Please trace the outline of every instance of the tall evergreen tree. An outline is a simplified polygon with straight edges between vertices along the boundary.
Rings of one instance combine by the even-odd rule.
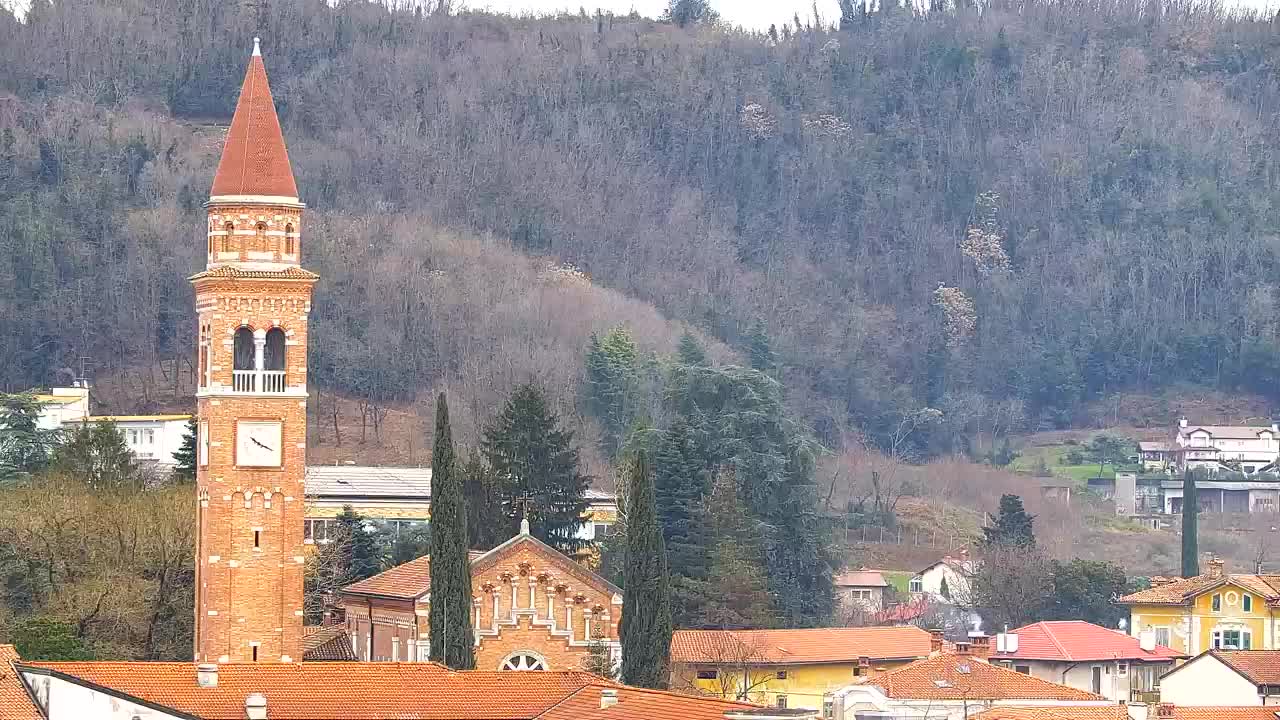
[[[619,628],[622,651],[622,679],[625,684],[639,687],[666,689],[670,675],[670,647],[673,631],[666,550],[657,517],[654,483],[644,452],[636,454],[628,485],[624,598]]]
[[[61,471],[82,479],[96,488],[118,488],[136,483],[140,479],[136,462],[122,435],[114,423],[107,421],[100,421],[92,423],[83,422],[68,433],[63,443],[53,453],[52,464]]]
[[[747,336],[747,348],[749,361],[752,368],[764,372],[771,372],[776,367],[776,357],[772,348],[772,343],[763,322],[757,321],[752,327]]]
[[[589,504],[584,500],[589,478],[579,471],[578,451],[572,444],[572,432],[561,429],[559,419],[549,406],[542,391],[531,383],[516,387],[501,414],[485,429],[481,450],[496,476],[509,538],[515,531],[526,504],[532,535],[567,554],[575,553],[589,544],[576,535]]]
[[[777,499],[768,520],[773,527],[769,580],[770,588],[785,627],[817,627],[829,623],[834,612],[834,598],[832,580],[831,540],[828,526],[817,510],[817,491],[814,475],[814,458],[811,449],[803,442],[795,441],[789,454],[784,482],[776,486]]]
[[[1034,548],[1036,544],[1033,525],[1034,518],[1025,511],[1021,497],[1013,494],[1003,494],[1000,501],[998,514],[992,526],[983,528],[985,544],[1005,548]]]
[[[193,417],[187,424],[183,437],[183,441],[178,451],[174,453],[175,468],[174,473],[178,478],[187,481],[193,481],[196,476],[198,423]]]
[[[709,590],[699,615],[690,626],[709,628],[761,628],[775,625],[772,602],[766,583],[767,572],[761,560],[762,552],[757,539],[760,534],[760,523],[749,514],[739,499],[737,483],[733,473],[726,469],[716,476],[707,509],[714,540],[710,556],[707,585]]]
[[[1182,576],[1187,578],[1199,575],[1198,559],[1198,514],[1199,508],[1197,482],[1202,471],[1198,469],[1186,471],[1184,479],[1182,517],[1181,558]]]
[[[684,418],[678,417],[667,432],[658,436],[654,456],[654,476],[659,520],[667,552],[672,590],[672,611],[677,625],[683,627],[698,615],[705,591],[709,560],[710,540],[705,512],[707,500],[710,493],[710,474],[703,462],[703,452],[698,448],[690,426]]]
[[[619,452],[636,410],[639,375],[639,363],[636,345],[629,332],[620,326],[613,329],[601,339],[592,333],[586,357],[587,398],[589,408],[602,423],[604,432],[602,440],[605,449],[611,456]]]
[[[366,578],[378,573],[382,569],[380,545],[376,530],[364,516],[354,511],[348,504],[334,519],[335,523],[331,533],[338,548],[339,557],[337,561],[344,570],[346,577],[343,586]]]
[[[31,394],[0,394],[0,482],[28,476],[47,466],[54,444],[54,433],[39,428],[40,405]]]
[[[503,510],[503,501],[497,476],[485,462],[479,452],[473,452],[459,469],[462,474],[466,501],[468,535],[471,549],[489,550],[511,537],[508,519]]]
[[[704,366],[708,364],[708,359],[705,351],[697,339],[690,332],[684,332],[678,341],[676,359],[679,364],[691,366]]]
[[[471,669],[475,668],[474,637],[471,623],[472,587],[468,550],[467,514],[462,475],[457,467],[445,394],[440,392],[437,402],[436,424],[432,458],[432,470],[430,606],[430,658],[454,669]]]

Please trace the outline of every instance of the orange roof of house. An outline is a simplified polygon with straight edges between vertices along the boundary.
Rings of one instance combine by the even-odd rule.
[[[607,709],[601,709],[601,691],[606,687],[602,685],[591,685],[579,690],[567,699],[544,713],[537,716],[538,720],[722,720],[725,711],[753,709],[759,706],[715,698],[620,686],[613,688],[617,693],[618,703]]]
[[[1121,597],[1118,602],[1125,604],[1167,604],[1178,605],[1191,603],[1196,597],[1213,588],[1230,583],[1259,595],[1271,602],[1280,600],[1280,575],[1229,574],[1220,576],[1208,574],[1202,574],[1194,577],[1180,579]]]
[[[345,627],[341,625],[304,626],[301,642],[304,661],[353,661],[357,659],[353,650],[350,637]]]
[[[198,686],[196,664],[172,662],[26,662],[19,667],[106,689],[139,700],[207,720],[242,720],[246,696],[256,692],[266,696],[268,715],[273,720],[379,720],[408,717],[424,720],[524,720],[535,718],[587,686],[605,684],[598,678],[580,671],[511,672],[485,671],[455,672],[434,663],[228,663],[218,665],[217,687],[207,688]]]
[[[1118,631],[1082,621],[1042,621],[1010,631],[1018,637],[1018,650],[1014,653],[998,653],[992,655],[992,659],[1050,660],[1072,662],[1119,659],[1152,662],[1172,661],[1188,656],[1158,644],[1153,651],[1141,650],[1139,639]]]
[[[1051,700],[1103,701],[1102,696],[1057,684],[990,664],[975,657],[950,654],[944,654],[866,678],[862,683],[878,687],[890,698],[933,700]]]
[[[1280,685],[1280,650],[1211,650],[1206,653],[1216,658],[1256,684]]]
[[[992,708],[976,715],[974,720],[1129,720],[1129,715],[1126,707],[1118,705],[1108,706],[1005,706]]]
[[[833,584],[838,587],[887,587],[889,584],[879,570],[848,570],[837,574],[833,579]]]
[[[671,662],[694,664],[708,664],[749,661],[754,664],[800,664],[853,662],[864,656],[875,660],[920,658],[929,656],[932,638],[928,632],[913,626],[892,627],[824,628],[777,630],[677,630],[673,635],[671,647]]]
[[[1172,715],[1157,716],[1158,706],[1149,706],[1148,720],[1277,720],[1280,716],[1275,706],[1176,706],[1172,708]]]
[[[0,720],[42,720],[42,715],[33,703],[22,680],[14,668],[14,663],[19,662],[20,658],[13,645],[0,644]]]
[[[255,38],[255,49],[248,66],[239,97],[210,193],[212,197],[246,195],[271,196],[297,199],[298,194],[263,61]]]

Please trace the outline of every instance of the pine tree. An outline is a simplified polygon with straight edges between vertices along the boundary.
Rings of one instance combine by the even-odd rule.
[[[454,669],[471,669],[475,668],[474,639],[471,623],[472,584],[468,552],[467,514],[462,475],[457,468],[445,393],[440,393],[437,402],[436,424],[432,460],[432,473],[430,607],[430,658]]]
[[[770,372],[776,367],[776,360],[771,341],[762,321],[757,321],[752,327],[747,336],[748,346],[748,356],[751,367],[762,372]]]
[[[39,428],[40,405],[31,394],[0,395],[0,481],[6,481],[28,476],[45,468],[49,462],[55,439],[53,432]]]
[[[768,579],[779,612],[786,627],[817,627],[829,623],[834,612],[834,598],[832,580],[831,540],[827,523],[817,512],[817,490],[814,478],[814,459],[812,451],[804,442],[795,441],[788,457],[785,481],[777,486],[777,499],[767,520],[776,530],[769,535],[771,546],[767,555],[770,559]]]
[[[182,445],[174,455],[175,464],[174,475],[178,478],[185,481],[193,481],[196,476],[198,422],[193,418],[188,423],[184,433]]]
[[[774,625],[772,603],[766,584],[766,571],[760,559],[762,554],[756,539],[759,534],[759,523],[749,515],[739,499],[736,480],[732,472],[724,470],[715,479],[707,510],[714,539],[710,557],[707,585],[708,591],[700,616],[690,624],[695,627],[714,628],[760,628]]]
[[[561,429],[559,419],[549,406],[542,391],[532,384],[517,386],[502,412],[485,430],[482,451],[498,482],[498,490],[510,537],[517,528],[525,497],[532,535],[567,554],[576,553],[590,543],[577,537],[588,503],[584,500],[589,478],[578,471],[578,450],[572,446],[572,432]]]
[[[1003,494],[1000,501],[998,514],[993,525],[983,529],[986,545],[1008,548],[1034,548],[1036,544],[1033,525],[1034,518],[1025,511],[1021,497],[1013,494]]]
[[[690,332],[684,332],[678,342],[676,359],[679,364],[690,366],[705,366],[709,363],[706,352],[696,338]]]
[[[677,626],[684,626],[699,613],[708,572],[710,541],[705,513],[707,498],[710,493],[710,475],[702,459],[703,453],[697,446],[690,427],[684,418],[677,418],[670,429],[658,438],[654,455],[654,478],[659,519],[667,552],[672,589],[672,610]]]
[[[72,476],[80,478],[95,488],[118,488],[137,483],[140,479],[137,466],[123,436],[114,424],[108,421],[99,421],[94,423],[83,422],[68,433],[63,444],[54,451],[52,462],[57,469]]]
[[[604,431],[602,439],[605,450],[612,456],[619,451],[632,422],[637,402],[639,367],[637,348],[630,334],[622,327],[613,328],[601,341],[594,333],[590,339],[586,359],[587,397],[589,409],[601,421]]]
[[[1187,470],[1184,479],[1182,517],[1182,543],[1181,554],[1182,576],[1188,578],[1199,575],[1198,558],[1198,513],[1199,509],[1197,483],[1199,474],[1203,471],[1197,469]]]
[[[509,519],[504,513],[498,479],[478,452],[473,452],[460,468],[463,479],[466,503],[468,535],[471,549],[488,550],[510,538],[512,534]]]
[[[624,599],[619,629],[622,652],[622,679],[625,684],[639,687],[666,689],[670,676],[670,645],[673,631],[668,577],[667,556],[657,516],[654,484],[645,455],[642,450],[636,456],[628,487]]]

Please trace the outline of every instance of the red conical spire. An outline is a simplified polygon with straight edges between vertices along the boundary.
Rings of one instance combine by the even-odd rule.
[[[254,48],[212,187],[211,196],[273,196],[297,199],[298,194],[260,51],[259,41],[256,37]]]

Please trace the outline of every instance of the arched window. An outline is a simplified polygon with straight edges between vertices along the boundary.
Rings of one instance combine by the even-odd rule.
[[[255,351],[253,333],[249,327],[240,327],[234,334],[234,370],[254,370]]]
[[[256,232],[254,250],[259,251],[267,251],[270,249],[268,240],[266,234],[267,226],[265,222],[259,221],[255,227]]]
[[[227,221],[224,226],[225,235],[221,239],[220,252],[232,252],[232,241],[234,233],[234,223]]]
[[[500,665],[500,670],[513,671],[541,671],[547,669],[546,663],[539,655],[527,650],[520,650],[506,657]]]
[[[296,254],[296,245],[295,238],[292,236],[294,231],[292,224],[287,224],[285,230],[285,246],[284,255],[292,256]]]
[[[286,336],[283,330],[277,327],[267,332],[264,350],[264,370],[275,371],[285,371]]]

